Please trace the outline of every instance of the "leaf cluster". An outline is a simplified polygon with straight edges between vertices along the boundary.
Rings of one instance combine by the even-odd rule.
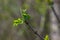
[[[23,10],[22,11],[22,18],[19,18],[13,21],[13,25],[16,26],[19,24],[23,24],[24,22],[25,21],[30,19],[30,15],[26,12],[26,9],[25,9]]]

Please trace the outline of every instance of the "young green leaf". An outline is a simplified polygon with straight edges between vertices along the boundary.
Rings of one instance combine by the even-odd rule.
[[[29,20],[30,19],[30,15],[26,12],[26,9],[22,11],[22,15],[24,20]]]
[[[45,40],[49,40],[49,38],[47,34],[44,39]]]
[[[13,23],[13,26],[17,26],[19,24],[17,23]]]
[[[23,14],[24,21],[25,20],[29,20],[30,18],[31,17],[27,14]]]
[[[13,26],[17,26],[18,24],[18,20],[14,20],[13,22]]]
[[[17,19],[19,23],[19,24],[23,24],[23,20],[19,18]]]
[[[23,24],[23,20],[22,20],[19,18],[13,21],[13,26],[17,26],[19,24]]]

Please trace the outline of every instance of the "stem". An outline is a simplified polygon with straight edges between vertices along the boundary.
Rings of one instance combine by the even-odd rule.
[[[54,15],[56,16],[57,19],[60,24],[60,20],[53,6],[54,2],[52,2],[52,4],[50,5],[52,9],[53,12],[54,12]],[[48,6],[50,2],[49,2],[49,0],[48,0]],[[52,6],[51,5],[52,5]]]
[[[25,22],[27,26],[28,24],[28,26],[32,31],[33,33],[37,35],[37,36],[43,40],[45,39],[35,31],[30,24],[26,21]]]
[[[56,17],[59,23],[60,23],[60,20],[53,6],[51,7],[53,12],[54,12],[54,14]]]

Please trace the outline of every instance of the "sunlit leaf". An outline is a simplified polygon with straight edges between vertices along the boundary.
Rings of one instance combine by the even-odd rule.
[[[49,38],[47,34],[44,39],[45,40],[49,40]]]
[[[18,20],[14,20],[14,23],[18,23]]]
[[[17,26],[19,24],[17,23],[13,23],[13,26]]]
[[[23,20],[19,18],[13,21],[13,26],[17,26],[19,24],[23,24]]]
[[[18,19],[19,24],[23,24],[23,20],[19,18]]]

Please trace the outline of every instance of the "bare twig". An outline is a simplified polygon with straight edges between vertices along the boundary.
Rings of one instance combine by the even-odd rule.
[[[54,12],[54,14],[56,17],[59,23],[60,23],[60,20],[53,6],[51,7],[53,12]]]
[[[52,7],[51,8],[54,13],[54,14],[56,17],[59,23],[60,23],[60,20],[53,6],[54,2],[52,1],[51,3],[50,0],[48,0],[48,5]]]
[[[30,22],[25,21],[26,25],[28,25],[28,26],[32,31],[33,33],[37,35],[37,36],[43,40],[45,39],[35,31],[29,23]]]

